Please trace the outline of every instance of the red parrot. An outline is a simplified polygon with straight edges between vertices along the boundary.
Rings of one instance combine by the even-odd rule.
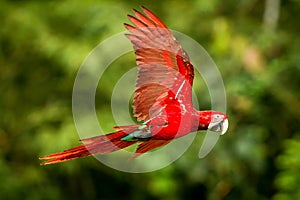
[[[40,157],[40,159],[47,160],[40,165],[43,165],[64,162],[70,160],[95,154],[105,154],[122,149],[134,144],[138,144],[137,148],[132,158],[134,158],[148,151],[167,144],[174,139],[199,130],[209,130],[223,134],[227,131],[228,125],[228,118],[225,113],[214,111],[199,111],[194,108],[192,102],[192,86],[194,78],[194,69],[187,54],[168,28],[158,17],[145,7],[141,7],[144,14],[136,10],[133,11],[135,16],[127,15],[133,25],[124,24],[126,29],[131,33],[125,35],[131,42],[135,51],[138,72],[132,108],[133,107],[134,115],[141,124],[114,127],[115,132],[81,140],[83,145],[66,150],[62,152]]]

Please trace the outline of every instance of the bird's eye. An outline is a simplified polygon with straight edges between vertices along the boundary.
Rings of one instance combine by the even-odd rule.
[[[217,114],[213,117],[216,119],[220,119],[221,117],[221,115]]]

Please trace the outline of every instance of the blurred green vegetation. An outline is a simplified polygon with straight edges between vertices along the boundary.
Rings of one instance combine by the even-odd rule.
[[[300,182],[300,128],[300,51],[299,0],[284,0],[276,7],[277,0],[260,1],[256,0],[226,1],[215,0],[209,1],[200,0],[170,1],[107,1],[30,1],[0,1],[1,26],[0,31],[0,178],[0,199],[175,199],[264,199],[284,200],[300,198],[299,186]],[[117,171],[103,165],[92,157],[57,165],[40,167],[38,157],[68,148],[78,144],[78,137],[72,117],[72,88],[76,73],[84,59],[97,44],[107,38],[124,30],[123,23],[128,21],[126,15],[131,13],[132,8],[138,8],[141,3],[153,11],[171,28],[186,34],[195,39],[207,49],[222,73],[228,97],[228,112],[230,119],[230,127],[228,133],[223,136],[209,156],[201,160],[197,157],[201,140],[196,140],[190,148],[181,158],[171,165],[158,171],[144,174],[130,174]],[[126,56],[125,61],[115,65],[108,71],[96,98],[97,112],[107,117],[101,119],[106,124],[105,131],[112,131],[111,127],[115,125],[110,110],[110,98],[114,83],[122,73],[134,65],[134,56]],[[196,87],[201,106],[209,108],[209,98],[204,88]],[[199,75],[194,82],[201,81]]]

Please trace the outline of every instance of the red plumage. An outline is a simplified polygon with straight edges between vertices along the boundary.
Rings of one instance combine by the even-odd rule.
[[[209,128],[222,134],[227,130],[227,115],[223,113],[214,111],[197,111],[192,104],[192,86],[194,78],[194,69],[187,54],[168,28],[158,17],[145,7],[142,7],[144,14],[136,10],[133,11],[135,16],[127,15],[133,25],[124,24],[126,29],[131,33],[125,35],[131,42],[135,52],[138,71],[133,103],[134,116],[143,123],[139,125],[135,125],[115,127],[116,132],[81,140],[83,145],[66,150],[62,152],[40,157],[40,159],[45,159],[44,165],[62,162],[95,154],[103,154],[108,153],[125,148],[133,144],[138,143],[136,151],[132,158],[134,158],[152,149],[168,144],[172,139],[177,138],[198,130],[205,130]]]

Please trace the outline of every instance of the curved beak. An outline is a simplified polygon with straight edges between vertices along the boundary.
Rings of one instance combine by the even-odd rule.
[[[217,122],[211,122],[208,127],[208,130],[216,132],[219,132],[221,136],[222,135],[225,134],[228,128],[228,119],[224,119],[224,120]]]

